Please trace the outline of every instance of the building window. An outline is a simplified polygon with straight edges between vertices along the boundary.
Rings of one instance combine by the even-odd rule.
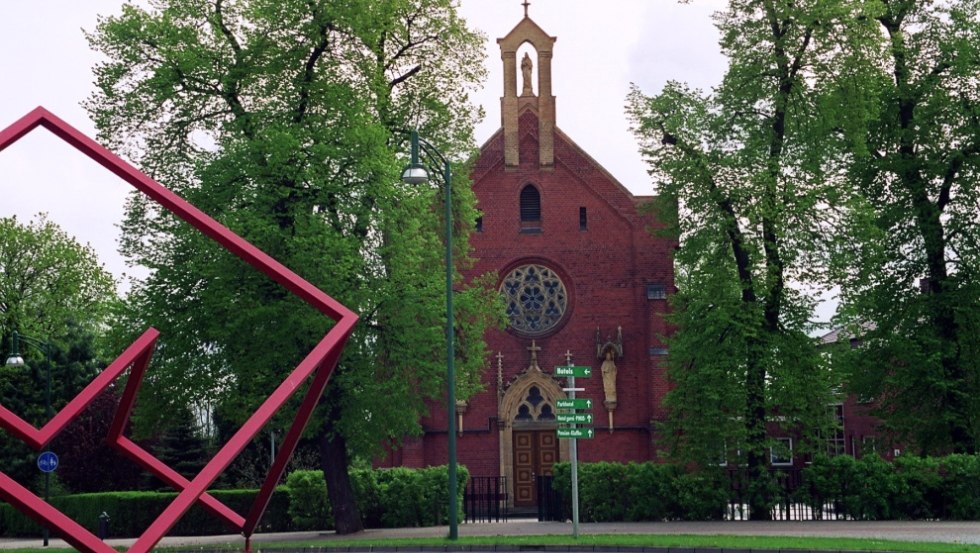
[[[532,386],[529,390],[527,395],[518,408],[518,411],[514,419],[514,423],[530,423],[536,421],[552,421],[556,419],[552,405],[541,395],[539,388]]]
[[[588,226],[587,215],[587,207],[579,207],[579,224],[580,230],[587,230]]]
[[[541,203],[539,191],[532,185],[527,185],[521,190],[520,197],[520,212],[521,230],[531,232],[540,231],[541,213]]]
[[[844,428],[844,419],[843,404],[831,405],[833,421],[835,425],[828,437],[826,446],[828,456],[834,456],[846,454]]]
[[[864,456],[864,455],[877,454],[878,449],[876,437],[874,436],[863,436],[861,444],[861,455]]]
[[[511,328],[520,333],[531,336],[542,335],[555,328],[564,316],[568,307],[568,295],[565,285],[553,270],[545,266],[537,264],[529,264],[520,266],[511,271],[502,281],[500,291],[504,299]]]
[[[649,350],[649,354],[652,356],[664,356],[668,355],[668,348],[658,347],[651,347]]]
[[[775,438],[775,444],[770,449],[770,463],[774,466],[785,466],[792,465],[793,461],[793,447],[792,438]]]
[[[483,232],[483,217],[481,216],[476,218],[475,227],[476,232]]]
[[[662,300],[667,298],[667,292],[666,285],[660,284],[647,284],[646,288],[647,298],[649,300]]]

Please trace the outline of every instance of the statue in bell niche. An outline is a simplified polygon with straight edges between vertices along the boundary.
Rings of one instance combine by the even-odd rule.
[[[523,88],[521,96],[524,97],[533,96],[532,83],[532,67],[533,69],[532,61],[528,53],[526,51],[521,63],[521,67],[523,82]]]

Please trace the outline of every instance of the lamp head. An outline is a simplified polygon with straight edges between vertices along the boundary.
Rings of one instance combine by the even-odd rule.
[[[25,365],[25,361],[19,352],[19,334],[15,329],[12,334],[11,343],[12,346],[10,355],[6,360],[5,365],[11,367],[21,367]]]
[[[428,180],[428,173],[424,166],[419,160],[419,139],[417,130],[413,129],[410,134],[410,149],[411,159],[410,164],[406,166],[402,173],[401,180],[406,183],[414,185],[423,183]]]
[[[428,172],[422,164],[418,163],[413,163],[406,166],[402,174],[401,179],[404,183],[415,185],[424,183],[428,181]]]

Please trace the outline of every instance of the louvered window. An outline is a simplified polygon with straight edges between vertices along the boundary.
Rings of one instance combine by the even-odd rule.
[[[540,195],[537,189],[532,185],[527,185],[522,190],[520,194],[520,208],[521,230],[539,230],[541,218],[541,204]]]

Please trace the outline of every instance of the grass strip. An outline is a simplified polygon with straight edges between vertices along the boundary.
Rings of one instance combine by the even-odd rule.
[[[916,552],[927,553],[980,553],[980,545],[959,543],[901,541],[870,538],[777,536],[646,534],[584,534],[575,539],[568,535],[488,536],[461,537],[457,540],[430,538],[366,539],[318,539],[314,540],[253,543],[253,551],[273,553],[278,549],[352,547],[388,547],[498,545],[521,547],[546,546],[605,546],[738,549],[765,550],[787,550]],[[199,549],[207,551],[220,549],[241,550],[241,542],[190,546],[159,547],[158,551]],[[73,549],[37,547],[33,548],[5,549],[1,553],[69,553]]]
[[[462,537],[456,540],[425,538],[373,539],[338,539],[254,544],[257,548],[271,552],[277,548],[298,547],[399,546],[507,545],[519,546],[549,545],[657,547],[774,550],[879,551],[937,553],[980,553],[980,545],[959,543],[902,541],[871,538],[772,536],[654,534],[596,534],[592,535],[580,535],[577,540],[568,535],[490,536]]]

